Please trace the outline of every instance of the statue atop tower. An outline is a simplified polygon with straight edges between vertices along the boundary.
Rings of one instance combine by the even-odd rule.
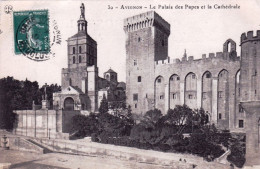
[[[85,21],[85,8],[83,2],[80,7],[81,11],[80,19],[81,18],[83,18]]]

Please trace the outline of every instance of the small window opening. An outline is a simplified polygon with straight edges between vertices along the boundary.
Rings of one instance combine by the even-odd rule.
[[[218,92],[218,97],[221,98],[223,97],[223,92],[221,91]]]
[[[137,61],[135,59],[134,61],[134,66],[138,65],[137,64]]]
[[[79,56],[79,63],[81,63],[81,56]]]
[[[173,99],[177,99],[177,94],[175,92],[173,95]]]
[[[219,119],[222,119],[222,114],[219,113]]]
[[[141,76],[138,76],[138,82],[141,82]]]
[[[133,94],[133,101],[138,101],[138,94]]]
[[[243,106],[242,108],[241,104],[239,104],[239,112],[242,113],[243,113]]]
[[[207,73],[206,76],[206,78],[211,78],[211,74],[209,73]]]
[[[244,120],[239,120],[239,128],[244,128]]]
[[[79,53],[81,53],[82,49],[80,45],[79,48]]]
[[[191,94],[189,94],[188,97],[189,99],[193,99],[193,95]]]
[[[206,92],[203,92],[202,94],[202,98],[205,99],[206,99]]]

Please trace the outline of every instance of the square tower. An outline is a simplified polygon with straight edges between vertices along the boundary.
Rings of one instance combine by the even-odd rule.
[[[126,83],[127,87],[126,89],[127,103],[131,106],[134,113],[144,113],[148,110],[154,108],[154,84],[155,80],[154,73],[155,69],[154,67],[155,61],[163,60],[167,59],[168,55],[168,38],[170,34],[170,24],[167,22],[154,11],[144,13],[131,17],[124,19],[124,29],[126,36]]]

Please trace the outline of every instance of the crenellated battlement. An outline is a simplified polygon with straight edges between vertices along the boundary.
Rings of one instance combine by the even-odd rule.
[[[246,42],[251,41],[253,41],[260,40],[260,30],[257,30],[256,32],[256,36],[254,36],[254,31],[248,31],[246,35],[246,33],[242,33],[241,38],[241,45]]]
[[[178,59],[172,59],[169,57],[165,60],[163,60],[155,61],[155,65],[172,64],[189,64],[201,62],[210,61],[214,59],[224,60],[232,62],[235,61],[240,61],[240,57],[238,56],[234,57],[236,58],[229,58],[230,52],[217,52],[215,53],[209,53],[208,55],[204,54],[201,55],[203,56],[199,59],[195,59],[195,61],[193,56],[189,56],[188,59],[183,57],[182,59],[176,58]]]
[[[161,28],[166,33],[169,35],[170,33],[170,24],[166,21],[159,15],[154,11],[151,11],[137,15],[124,19],[124,28],[125,32],[131,32],[154,26],[157,26]]]

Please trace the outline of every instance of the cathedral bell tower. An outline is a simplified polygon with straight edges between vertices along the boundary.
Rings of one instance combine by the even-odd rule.
[[[68,68],[62,68],[62,93],[57,94],[57,98],[61,98],[59,105],[64,106],[64,109],[75,110],[87,110],[94,113],[97,109],[97,91],[98,87],[97,83],[98,79],[97,54],[97,42],[88,34],[87,29],[87,22],[85,18],[85,7],[83,2],[80,7],[80,16],[77,22],[77,26],[78,30],[76,34],[68,38],[67,42],[68,56]]]

